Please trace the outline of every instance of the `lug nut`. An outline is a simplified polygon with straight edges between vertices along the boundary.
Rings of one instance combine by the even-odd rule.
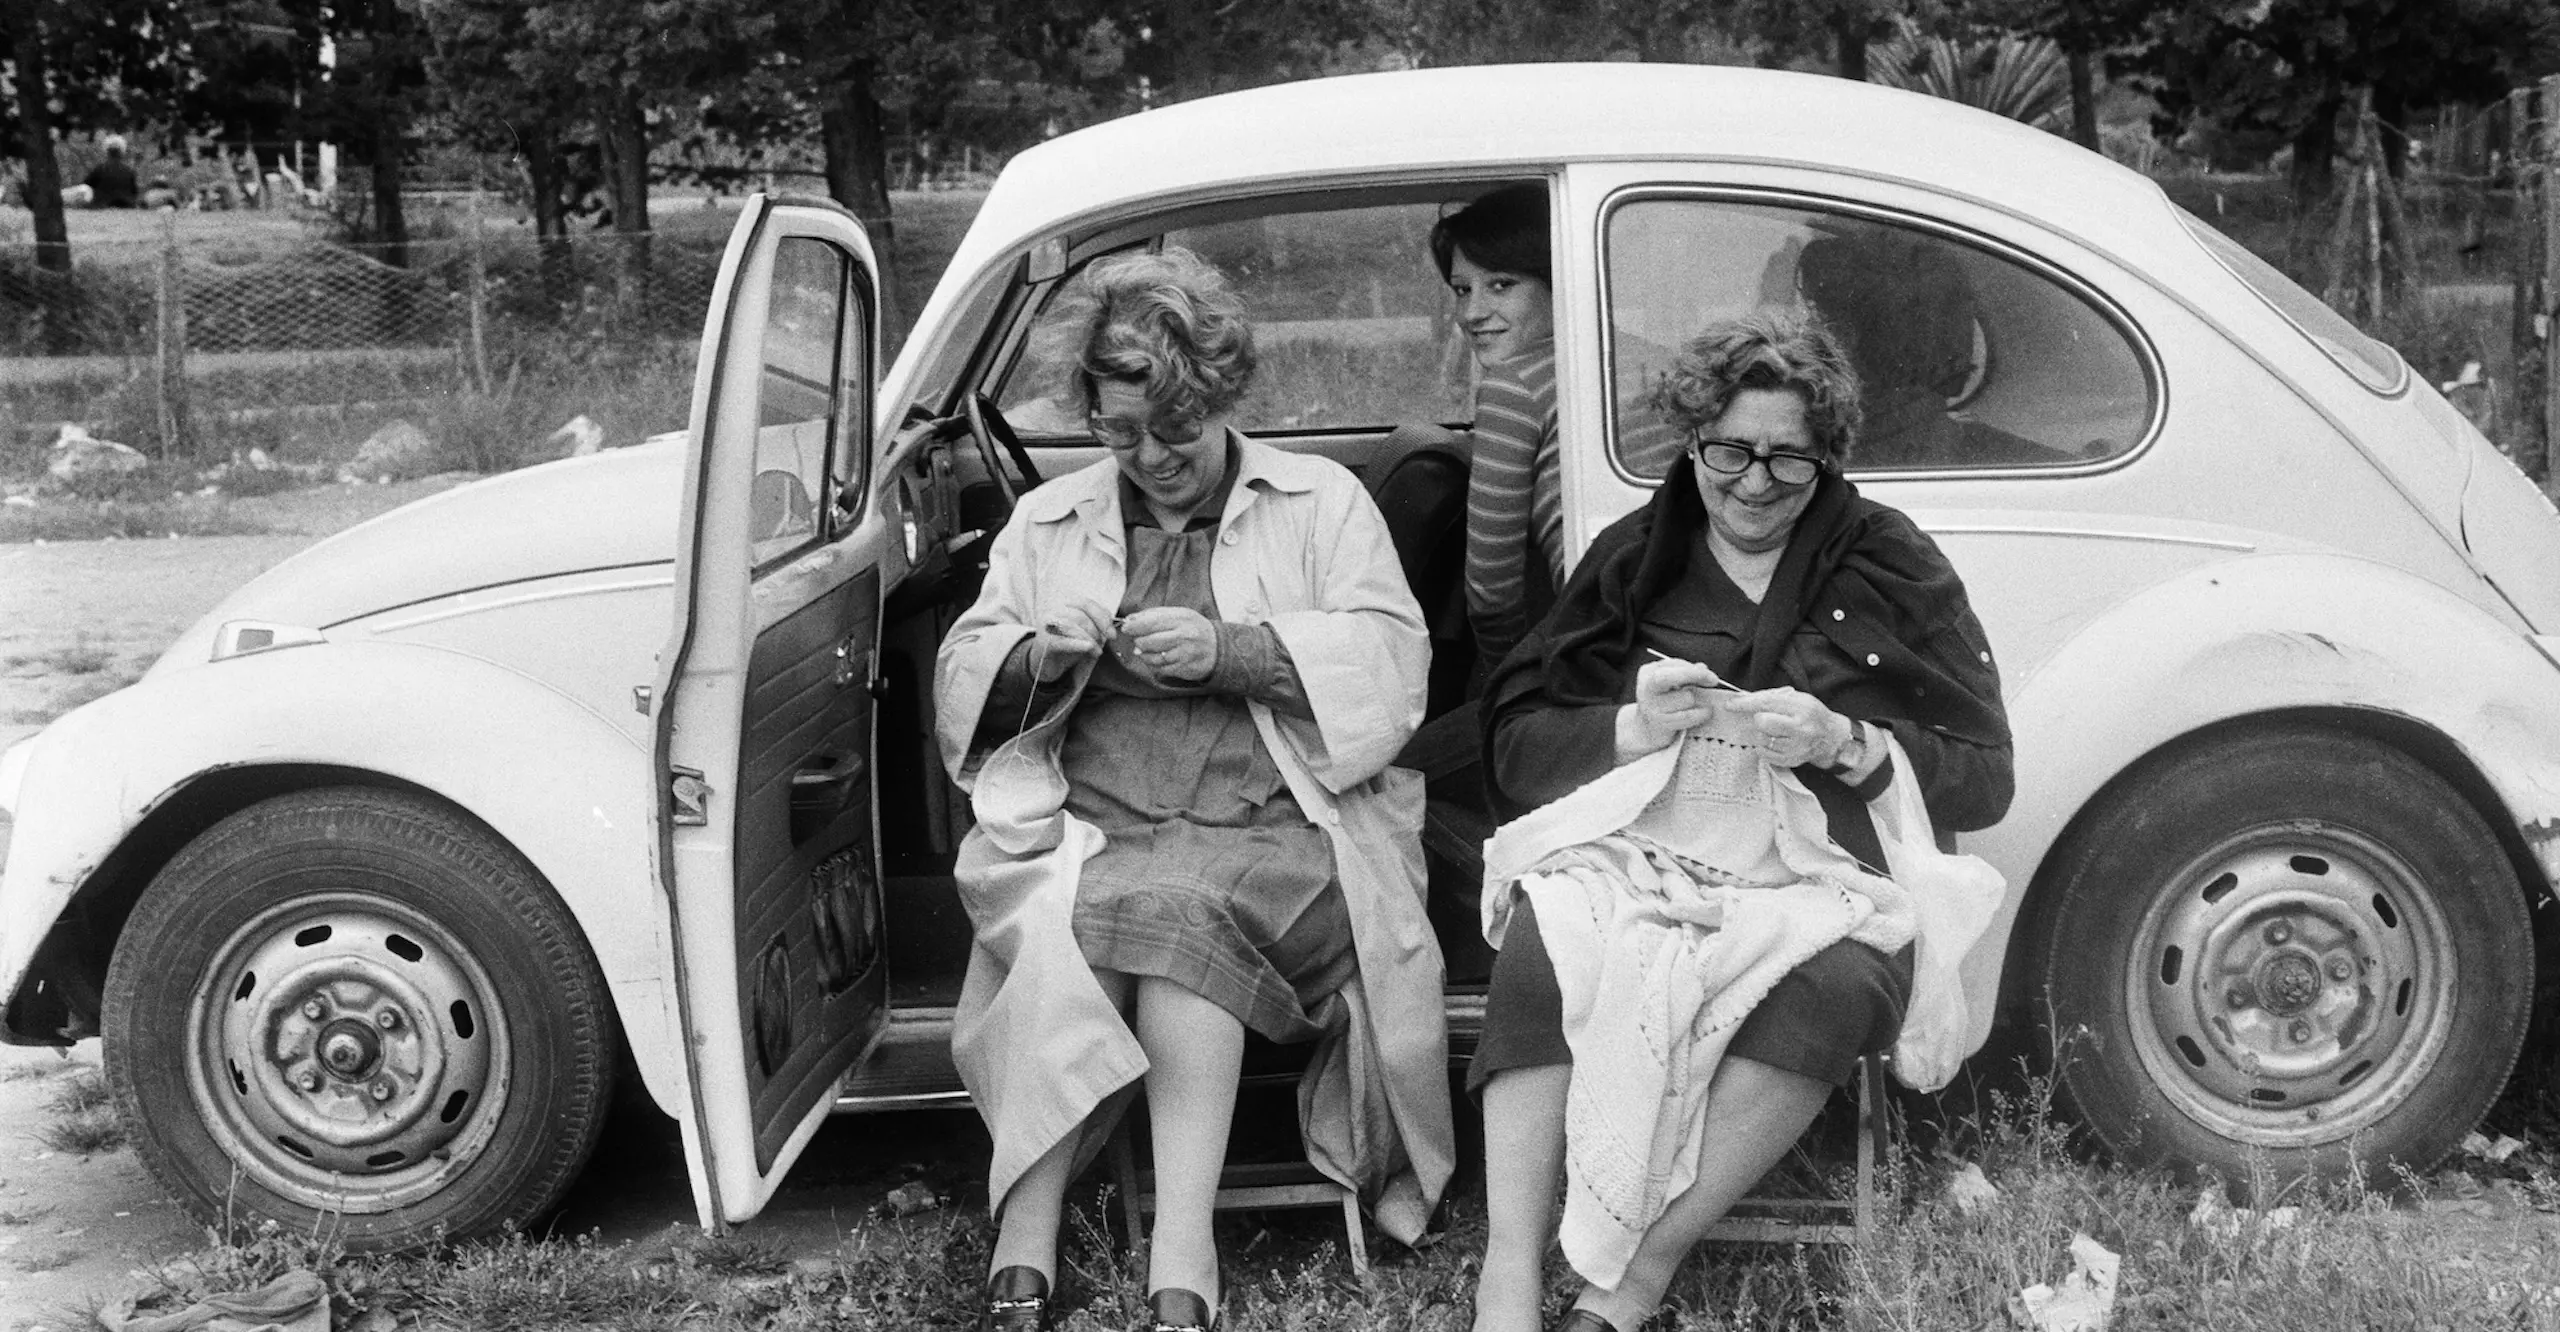
[[[2307,1043],[2312,1037],[2312,1028],[2307,1022],[2296,1020],[2289,1028],[2289,1036],[2296,1044]]]
[[[323,1017],[325,1011],[319,1000],[315,998],[305,999],[300,1010],[305,1019],[317,1021]]]
[[[2251,996],[2245,987],[2235,985],[2226,992],[2226,1001],[2229,1007],[2235,1010],[2244,1009],[2250,1006]]]
[[[370,1094],[375,1101],[380,1102],[389,1100],[393,1093],[393,1088],[387,1080],[378,1080],[370,1085]]]
[[[2328,965],[2328,973],[2333,980],[2342,981],[2348,980],[2353,975],[2353,967],[2350,961],[2342,956],[2331,959]]]
[[[378,1013],[376,1019],[377,1025],[385,1031],[397,1031],[402,1023],[397,1011],[392,1009],[386,1009]]]
[[[311,1070],[306,1070],[297,1076],[296,1082],[304,1092],[317,1092],[323,1083],[320,1074]]]
[[[2264,940],[2271,945],[2282,945],[2292,937],[2292,929],[2289,923],[2283,920],[2276,920],[2268,923],[2263,932]]]

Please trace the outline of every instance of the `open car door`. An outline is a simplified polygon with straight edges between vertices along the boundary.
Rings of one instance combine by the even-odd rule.
[[[674,969],[691,1098],[682,1129],[698,1209],[707,1230],[754,1216],[830,1109],[839,1080],[871,1051],[887,1021],[873,764],[873,707],[886,523],[867,493],[876,314],[874,258],[859,222],[832,202],[753,196],[733,232],[713,294],[697,369],[676,577],[677,620],[660,660],[655,727],[659,888],[669,895],[675,924]]]

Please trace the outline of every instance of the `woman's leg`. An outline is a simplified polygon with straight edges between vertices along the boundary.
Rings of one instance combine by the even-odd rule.
[[[1072,1166],[1084,1134],[1080,1131],[1067,1134],[1021,1175],[1004,1201],[990,1263],[990,1274],[1016,1265],[1034,1268],[1055,1290],[1058,1243],[1064,1194],[1072,1179]],[[1115,971],[1098,970],[1094,973],[1109,1000],[1126,1015],[1134,989],[1130,976]]]
[[[1682,1261],[1700,1239],[1802,1136],[1833,1091],[1828,1082],[1745,1058],[1727,1057],[1714,1075],[1704,1124],[1698,1177],[1648,1230],[1614,1291],[1587,1286],[1574,1305],[1597,1313],[1623,1332],[1631,1332],[1653,1313]]]
[[[1216,1308],[1221,1297],[1212,1227],[1215,1194],[1222,1171],[1236,1098],[1244,1029],[1229,1011],[1174,982],[1149,975],[1138,980],[1135,1033],[1150,1062],[1146,1082],[1156,1182],[1157,1216],[1151,1239],[1147,1283],[1149,1292],[1170,1287],[1194,1291]]]
[[[1572,1065],[1554,1064],[1505,1069],[1488,1077],[1481,1092],[1486,1157],[1487,1235],[1476,1296],[1475,1332],[1536,1332],[1540,1325],[1545,1254],[1551,1238],[1564,1143],[1565,1103]]]

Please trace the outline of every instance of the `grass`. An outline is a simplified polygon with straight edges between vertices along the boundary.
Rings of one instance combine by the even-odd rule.
[[[2500,1168],[2525,1176],[2502,1213],[2473,1217],[2454,1196],[2479,1190],[2467,1173],[2292,1189],[2277,1199],[2297,1209],[2290,1227],[2245,1212],[2226,1225],[2196,1225],[2197,1187],[2088,1159],[2033,1084],[1942,1130],[1930,1155],[1908,1147],[1886,1166],[1887,1222],[1865,1247],[1712,1246],[1685,1268],[1652,1332],[1832,1329],[1866,1332],[2009,1328],[2012,1295],[2065,1277],[2074,1235],[2090,1236],[2122,1259],[2113,1327],[2318,1332],[2344,1328],[2560,1328],[2560,1247],[2548,1242],[2560,1196],[2548,1150],[2530,1149]],[[288,1234],[271,1224],[223,1240],[160,1273],[143,1311],[176,1309],[209,1293],[250,1289],[297,1265],[323,1274],[346,1325],[446,1326],[512,1332],[598,1327],[695,1330],[964,1328],[988,1258],[991,1227],[974,1208],[945,1208],[905,1218],[873,1217],[855,1224],[830,1251],[794,1262],[752,1232],[609,1245],[593,1237],[517,1238],[398,1258],[347,1258],[323,1234]],[[1339,1223],[1326,1211],[1227,1214],[1219,1225],[1230,1284],[1223,1325],[1235,1332],[1381,1329],[1457,1332],[1467,1326],[1482,1226],[1480,1190],[1458,1196],[1446,1237],[1419,1252],[1384,1244],[1365,1284],[1354,1279],[1341,1252]],[[1061,1258],[1060,1332],[1099,1332],[1128,1326],[1144,1314],[1142,1276],[1099,1219],[1113,1213],[1107,1191],[1080,1193]],[[1959,1159],[1976,1163],[2000,1194],[1994,1206],[1965,1211],[1945,1189]],[[1550,1315],[1559,1315],[1576,1283],[1561,1261],[1550,1261]]]
[[[121,1150],[129,1140],[129,1131],[113,1106],[99,1107],[60,1114],[38,1131],[38,1139],[50,1150],[85,1157]]]

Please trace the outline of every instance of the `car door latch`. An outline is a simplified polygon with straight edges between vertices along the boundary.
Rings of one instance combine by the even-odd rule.
[[[712,790],[699,770],[678,767],[672,769],[669,786],[673,824],[677,826],[704,826],[708,824],[708,804]]]

